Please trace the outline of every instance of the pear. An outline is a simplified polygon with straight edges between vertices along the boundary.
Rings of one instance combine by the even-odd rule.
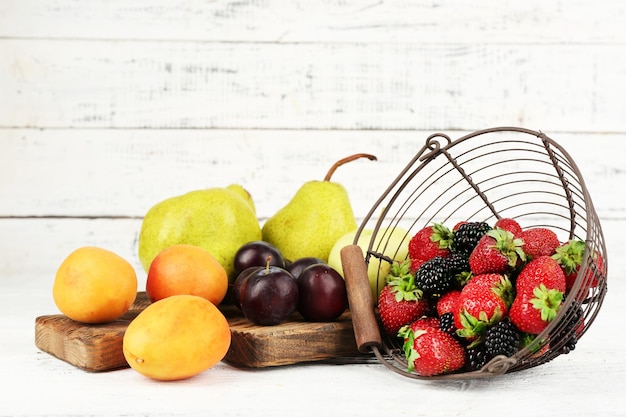
[[[411,237],[405,229],[396,226],[392,228],[380,228],[372,245],[372,251],[377,251],[390,260],[401,262],[408,257],[408,247]],[[379,295],[386,283],[386,278],[390,271],[392,264],[386,260],[382,260],[376,256],[370,256],[368,260],[367,273],[374,302],[376,303]],[[338,239],[333,246],[329,255],[328,264],[339,272],[344,277],[340,252],[345,246],[352,245],[356,236],[357,230],[354,230],[347,233]],[[359,235],[357,244],[366,255],[371,241],[374,237],[374,229],[363,229]]]
[[[138,240],[138,254],[142,265],[147,272],[155,256],[166,248],[178,244],[192,244],[203,248],[214,256],[227,272],[230,282],[234,282],[234,254],[245,243],[261,239],[261,230],[259,222],[251,205],[239,192],[226,188],[217,187],[193,191],[161,201],[149,209],[143,220]]]
[[[265,222],[262,228],[263,240],[272,244],[279,249],[285,258],[292,261],[304,257],[315,257],[327,261],[331,249],[337,239],[346,233],[357,228],[356,221],[347,191],[341,184],[330,181],[332,175],[339,166],[356,159],[364,157],[373,160],[377,160],[375,156],[367,154],[356,154],[337,161],[329,170],[323,181],[313,180],[303,184],[288,203]]]
[[[242,185],[238,184],[231,184],[225,188],[232,191],[236,193],[242,197],[250,206],[254,213],[256,214],[256,207],[253,199],[251,195]]]

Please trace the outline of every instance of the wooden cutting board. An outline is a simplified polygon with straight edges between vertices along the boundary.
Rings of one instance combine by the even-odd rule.
[[[257,326],[248,321],[234,305],[224,305],[219,307],[228,319],[232,336],[232,342],[224,361],[235,366],[260,368],[331,359],[344,358],[349,362],[365,355],[358,351],[355,340],[350,312],[346,311],[337,321],[320,323],[306,322],[296,313],[288,322],[274,326]],[[35,343],[38,348],[85,371],[97,372],[114,370],[128,367],[122,351],[123,335],[129,323],[150,303],[144,292],[140,292],[132,308],[118,320],[103,324],[85,324],[74,321],[61,314],[40,316],[35,319]]]

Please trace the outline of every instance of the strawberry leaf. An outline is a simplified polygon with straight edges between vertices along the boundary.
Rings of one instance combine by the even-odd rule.
[[[408,259],[402,262],[394,262],[391,267],[389,274],[386,277],[386,282],[389,287],[390,285],[390,291],[395,294],[395,300],[399,302],[404,300],[409,301],[417,301],[421,299],[423,295],[423,291],[415,285],[415,276],[411,272],[411,261]]]
[[[440,249],[451,249],[453,244],[453,240],[454,234],[448,227],[440,223],[434,223],[430,240],[435,243],[438,243]]]
[[[548,322],[552,321],[558,312],[562,303],[563,297],[563,292],[555,289],[548,289],[543,283],[533,289],[533,293],[534,297],[530,301],[533,307],[541,312],[541,320]]]
[[[586,246],[584,242],[577,239],[573,239],[561,246],[556,248],[556,253],[551,257],[554,259],[560,264],[566,274],[571,274],[576,272],[582,263],[583,259],[583,256]]]
[[[518,264],[518,260],[525,261],[526,259],[526,255],[523,249],[524,241],[519,238],[515,238],[512,232],[500,228],[496,228],[488,231],[486,234],[495,240],[493,247],[506,257],[508,264],[511,268],[515,268]]]
[[[502,275],[500,281],[494,285],[491,290],[497,296],[502,299],[507,307],[510,307],[514,299],[514,289],[512,283],[507,275]]]
[[[415,338],[420,336],[427,332],[424,330],[419,330],[415,333],[409,326],[405,326],[398,331],[398,336],[404,338],[403,350],[408,363],[408,371],[410,372],[414,370],[414,361],[420,357],[420,353],[416,351],[414,346]]]

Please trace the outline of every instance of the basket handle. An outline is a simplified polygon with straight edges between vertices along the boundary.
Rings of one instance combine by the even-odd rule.
[[[382,341],[377,321],[374,313],[373,304],[373,298],[367,273],[367,266],[365,262],[362,249],[357,245],[353,244],[342,248],[340,252],[348,297],[350,311],[352,316],[353,328],[358,349],[361,353],[368,353],[372,346],[382,349]]]

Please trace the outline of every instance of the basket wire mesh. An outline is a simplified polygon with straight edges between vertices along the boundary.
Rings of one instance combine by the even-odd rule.
[[[578,339],[585,333],[597,315],[607,290],[607,256],[603,232],[581,172],[566,150],[542,132],[516,127],[497,127],[474,132],[454,140],[440,132],[428,137],[424,145],[374,204],[357,231],[353,245],[346,247],[342,253],[355,334],[361,352],[372,352],[382,363],[395,372],[415,379],[460,379],[488,377],[529,368],[548,362],[566,351],[564,347],[574,330]],[[390,247],[392,230],[398,228],[406,231],[408,239],[421,228],[434,223],[455,224],[460,221],[482,221],[491,224],[503,217],[516,219],[524,228],[546,227],[554,231],[562,242],[577,238],[585,242],[586,247],[578,276],[554,320],[528,344],[511,357],[496,356],[480,369],[427,377],[408,371],[408,365],[398,340],[387,336],[381,330],[367,274],[367,265],[374,258],[391,264],[393,256],[388,255],[401,248]],[[365,254],[356,244],[362,232],[368,228],[374,231]],[[584,320],[582,328],[572,321]],[[582,320],[575,312],[582,310]]]

